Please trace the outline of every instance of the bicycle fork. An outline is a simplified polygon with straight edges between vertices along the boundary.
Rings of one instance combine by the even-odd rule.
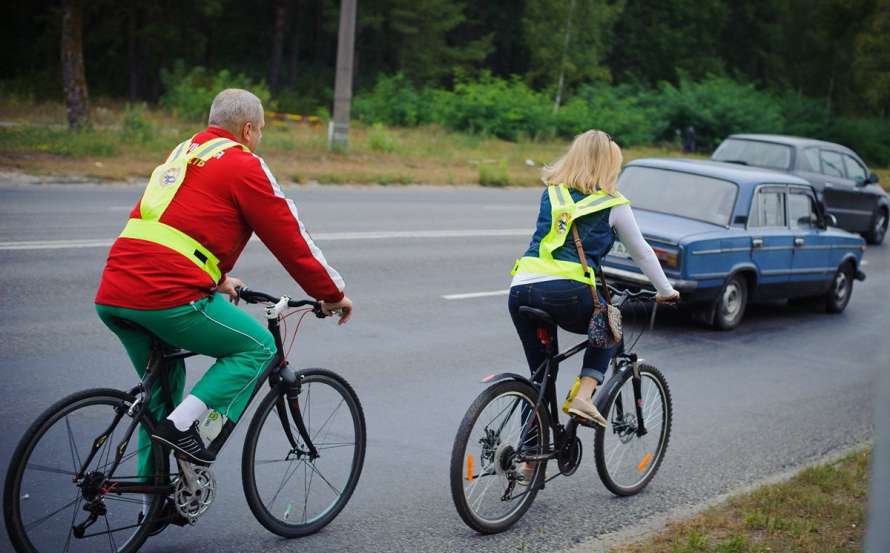
[[[303,419],[299,401],[299,397],[302,391],[302,376],[297,375],[289,366],[285,365],[282,369],[280,374],[281,380],[279,385],[285,387],[284,393],[276,401],[275,407],[284,432],[291,446],[291,453],[299,458],[306,454],[312,460],[318,458],[319,454],[312,441]],[[292,431],[288,415],[289,414],[306,449],[301,449]]]

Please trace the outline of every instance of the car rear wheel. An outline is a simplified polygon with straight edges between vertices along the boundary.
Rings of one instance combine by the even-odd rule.
[[[832,280],[832,283],[825,297],[826,301],[826,311],[829,313],[842,313],[848,304],[852,294],[853,276],[853,270],[848,263],[839,268]]]
[[[713,326],[718,329],[723,330],[731,330],[738,326],[742,319],[746,308],[748,295],[748,288],[746,279],[741,275],[732,275],[724,285],[716,301],[715,311],[713,321]]]
[[[874,245],[880,245],[885,238],[888,227],[888,210],[885,207],[879,208],[874,219],[872,229],[864,235],[868,243]]]

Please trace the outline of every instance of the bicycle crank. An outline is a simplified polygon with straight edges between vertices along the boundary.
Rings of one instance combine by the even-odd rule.
[[[209,467],[190,463],[181,459],[177,459],[180,469],[180,476],[176,482],[173,498],[176,509],[179,514],[188,520],[189,524],[194,524],[199,517],[206,512],[214,500],[216,483],[215,478]]]

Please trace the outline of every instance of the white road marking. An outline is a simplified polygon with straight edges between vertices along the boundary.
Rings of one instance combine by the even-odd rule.
[[[391,231],[344,232],[336,233],[320,233],[312,235],[314,241],[368,240],[455,238],[499,237],[530,236],[530,229],[467,229],[465,230],[425,230]],[[0,242],[0,250],[33,250],[108,247],[113,243],[113,239],[50,240],[28,241],[12,241]],[[251,240],[257,240],[257,236],[253,236]]]
[[[502,290],[483,292],[443,295],[442,298],[448,300],[454,300],[469,299],[485,297],[507,295],[510,291],[507,289]]]

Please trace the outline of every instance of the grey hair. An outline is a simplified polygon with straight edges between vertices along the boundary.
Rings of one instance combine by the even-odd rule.
[[[263,109],[261,101],[257,96],[246,90],[232,88],[224,90],[217,94],[212,103],[209,114],[209,125],[223,128],[235,134],[239,133],[244,123],[249,122],[258,125],[263,118]]]

